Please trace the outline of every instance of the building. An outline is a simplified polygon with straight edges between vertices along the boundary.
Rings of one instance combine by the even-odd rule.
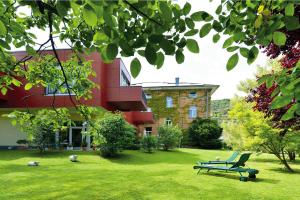
[[[102,62],[98,53],[92,53],[91,55],[85,56],[87,60],[93,60],[92,66],[97,75],[96,77],[91,78],[96,84],[100,85],[100,89],[96,88],[92,89],[92,99],[82,101],[85,105],[96,107],[101,107],[110,111],[116,111],[116,110],[124,112],[125,119],[130,123],[137,127],[141,124],[149,124],[153,123],[153,116],[151,112],[147,112],[147,101],[145,95],[141,86],[132,86],[130,75],[123,63],[121,59],[115,59],[111,64],[106,64]],[[24,139],[27,137],[16,128],[12,126],[8,119],[1,116],[16,109],[22,110],[29,109],[31,110],[52,107],[53,95],[49,89],[41,87],[35,87],[28,91],[27,91],[22,87],[14,87],[12,91],[9,91],[7,95],[4,96],[0,93],[0,148],[5,148],[17,146],[16,141],[20,139]],[[83,121],[75,115],[71,117],[76,122],[76,126],[70,127],[66,133],[57,133],[56,138],[59,138],[76,147],[80,147],[83,138],[81,131],[86,128]],[[56,93],[54,107],[68,107],[71,109],[75,109],[67,93]],[[57,51],[59,56],[62,61],[66,60],[73,51],[62,49]],[[26,52],[15,52],[17,59],[23,58],[26,54]],[[90,137],[86,137],[88,148],[90,145]],[[44,51],[45,54],[53,54],[53,51]]]
[[[148,111],[153,111],[155,123],[146,123],[138,125],[139,132],[142,136],[142,134],[150,134],[157,135],[157,128],[162,125],[167,124],[165,125],[172,124],[177,125],[183,129],[187,129],[189,125],[196,117],[200,117],[205,118],[210,117],[211,113],[211,96],[219,86],[217,85],[200,84],[192,83],[180,83],[178,78],[176,78],[175,83],[171,83],[165,84],[158,83],[158,86],[151,86],[147,87],[143,87],[146,95],[148,106]]]

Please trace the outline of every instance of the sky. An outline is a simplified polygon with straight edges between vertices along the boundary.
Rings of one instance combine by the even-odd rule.
[[[142,64],[142,69],[138,77],[131,79],[131,83],[160,82],[168,82],[175,83],[175,77],[179,77],[181,82],[187,82],[205,84],[214,84],[220,86],[212,96],[212,99],[217,99],[232,98],[235,94],[242,95],[244,94],[237,92],[237,86],[239,82],[248,78],[253,78],[256,70],[256,66],[265,66],[268,58],[261,52],[255,62],[250,65],[246,64],[246,59],[240,56],[239,63],[234,69],[229,72],[226,69],[226,64],[228,59],[232,54],[221,48],[224,41],[229,36],[223,36],[217,44],[212,42],[212,37],[215,32],[211,31],[212,33],[201,39],[197,33],[193,38],[199,42],[200,50],[199,54],[190,53],[186,48],[184,52],[185,56],[185,61],[181,64],[177,64],[174,56],[166,56],[164,64],[162,68],[158,70],[147,62],[145,58],[139,57]],[[213,15],[221,0],[176,0],[175,3],[178,3],[182,8],[187,1],[192,5],[191,13],[202,10],[207,12]],[[48,33],[38,30],[32,30],[37,36],[40,43],[48,39]],[[133,57],[123,58],[122,59],[129,72],[130,63]],[[57,48],[68,48],[67,44],[63,44],[56,40],[56,44]],[[196,27],[201,28],[204,23],[196,23]],[[20,12],[28,13],[29,10],[21,10]]]
[[[164,66],[158,70],[152,66],[143,58],[140,59],[142,66],[141,74],[135,79],[131,79],[132,83],[153,82],[175,82],[175,77],[179,77],[181,82],[190,82],[204,84],[215,84],[220,86],[212,96],[212,99],[217,99],[232,98],[235,94],[242,95],[244,94],[237,92],[237,86],[239,82],[248,78],[253,78],[256,70],[256,66],[263,66],[266,64],[267,58],[263,53],[260,53],[256,61],[250,65],[247,64],[246,59],[240,56],[239,63],[232,71],[228,72],[226,69],[226,64],[228,59],[232,54],[223,49],[222,48],[223,42],[228,36],[221,37],[220,41],[216,44],[212,42],[212,36],[216,32],[212,31],[209,35],[201,39],[198,34],[193,38],[199,41],[200,53],[196,54],[190,53],[186,48],[184,52],[185,56],[185,62],[180,65],[176,63],[175,57],[166,56]],[[188,1],[192,6],[191,12],[194,12],[202,10],[213,14],[219,4],[220,1],[214,0],[211,2],[208,0],[177,0],[177,3],[182,6]],[[129,67],[132,58],[122,58],[126,66]],[[202,27],[203,23],[198,23],[195,27]]]

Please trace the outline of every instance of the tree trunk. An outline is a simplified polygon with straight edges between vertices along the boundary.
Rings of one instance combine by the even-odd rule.
[[[295,161],[296,157],[296,153],[293,151],[287,151],[289,157],[289,161]]]
[[[280,159],[282,163],[289,172],[293,172],[295,171],[291,168],[286,160],[285,155],[283,150],[282,148],[281,154],[282,152],[282,157]]]

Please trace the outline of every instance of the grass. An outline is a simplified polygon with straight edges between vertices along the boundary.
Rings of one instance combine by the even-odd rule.
[[[247,165],[260,170],[256,181],[240,182],[238,173],[203,172],[199,175],[191,168],[197,160],[210,160],[218,156],[224,159],[231,155],[230,151],[222,151],[187,149],[181,149],[168,152],[159,151],[149,154],[138,151],[124,151],[119,158],[105,159],[98,156],[96,152],[53,152],[42,155],[36,152],[28,151],[0,151],[0,199],[40,199],[140,199],[231,199],[256,199],[269,199],[276,200],[283,199],[296,200],[300,199],[300,163],[295,163],[291,166],[297,171],[293,174],[284,172],[276,159],[271,155],[264,154],[259,156],[253,155]],[[74,164],[68,160],[68,156],[73,153],[78,154],[80,162]],[[40,161],[40,167],[26,167],[27,162],[33,160]]]

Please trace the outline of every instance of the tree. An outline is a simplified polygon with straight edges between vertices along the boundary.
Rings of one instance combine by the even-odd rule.
[[[286,155],[291,149],[298,150],[297,144],[299,144],[300,140],[300,134],[292,134],[290,133],[285,136],[280,135],[281,129],[273,127],[272,123],[272,119],[264,116],[264,113],[252,109],[253,103],[246,102],[244,98],[237,97],[231,101],[232,105],[231,109],[228,113],[228,121],[223,123],[222,126],[224,129],[224,139],[227,144],[228,145],[236,149],[260,151],[269,153],[274,154],[289,171],[293,171],[289,165],[286,159]]]
[[[223,129],[219,126],[216,120],[208,119],[196,118],[191,124],[189,128],[188,129],[189,139],[193,147],[194,146],[199,148],[210,149],[217,149],[222,147],[222,143],[220,139],[219,138],[221,137]]]
[[[253,63],[259,53],[258,46],[262,47],[265,52],[273,58],[282,53],[285,57],[283,64],[290,67],[279,76],[268,76],[268,82],[275,82],[280,85],[279,90],[290,84],[290,88],[286,93],[290,94],[295,93],[295,97],[291,99],[290,95],[283,95],[282,98],[289,100],[295,99],[295,107],[299,108],[300,93],[299,88],[299,60],[299,31],[300,27],[299,20],[300,7],[297,0],[287,1],[266,1],[222,0],[215,12],[216,18],[204,10],[191,13],[191,6],[188,2],[182,7],[171,1],[144,1],[134,0],[112,1],[105,0],[99,1],[84,0],[80,1],[41,1],[8,0],[3,2],[0,6],[0,45],[1,77],[0,82],[2,94],[6,94],[12,86],[20,87],[21,83],[16,77],[27,77],[26,62],[32,59],[40,58],[45,47],[50,45],[54,53],[57,62],[55,66],[48,66],[52,68],[59,66],[64,78],[62,83],[66,85],[67,91],[71,94],[71,88],[61,62],[56,51],[54,38],[58,38],[68,44],[78,58],[81,53],[99,52],[106,63],[111,61],[119,54],[125,57],[133,57],[130,68],[133,78],[137,76],[142,68],[138,57],[145,57],[147,61],[158,69],[162,67],[166,55],[174,56],[178,64],[184,62],[184,53],[185,47],[192,53],[199,53],[199,44],[190,37],[198,34],[201,38],[206,36],[214,30],[213,42],[218,42],[221,36],[228,36],[223,45],[224,49],[233,53],[228,60],[226,68],[231,71],[238,63],[240,55],[246,58],[248,64]],[[17,60],[13,54],[9,52],[12,46],[16,48],[25,47],[29,56]],[[46,41],[36,41],[36,35],[30,30],[37,29],[49,31],[49,36]],[[291,118],[300,114],[290,107],[289,114]],[[25,15],[19,10],[29,7],[30,14]],[[204,23],[201,28],[196,26],[199,22]],[[26,89],[30,88],[30,84],[40,84],[35,82],[30,82]],[[280,81],[283,77],[289,77],[284,81]],[[279,91],[275,96],[281,96]],[[39,46],[35,51],[34,46]],[[44,75],[48,73],[40,72]]]
[[[21,131],[27,135],[29,141],[38,147],[41,152],[44,152],[46,147],[53,146],[54,142],[55,134],[56,132],[67,128],[71,124],[69,110],[62,108],[58,108],[60,109],[54,110],[44,109],[40,110],[35,113],[23,112],[19,111],[15,111],[9,114],[3,115],[11,119],[12,125],[17,126]]]
[[[180,145],[182,137],[182,133],[181,129],[177,126],[169,125],[165,125],[158,128],[158,144],[162,146],[163,150],[168,151],[166,150],[172,149]]]
[[[97,118],[92,121],[93,125],[88,129],[87,133],[93,136],[93,143],[100,148],[100,152],[103,156],[108,157],[112,157],[117,156],[118,153],[125,148],[134,141],[135,133],[135,129],[125,121],[122,115],[118,113],[114,114],[110,113],[106,113],[102,118]]]

